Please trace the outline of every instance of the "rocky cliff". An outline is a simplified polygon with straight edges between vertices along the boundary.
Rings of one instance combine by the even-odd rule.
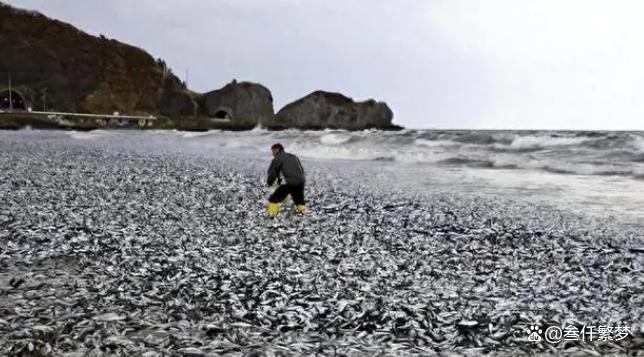
[[[192,92],[175,76],[161,59],[156,60],[142,49],[100,36],[91,36],[70,25],[47,17],[36,12],[22,10],[0,3],[0,106],[0,112],[7,127],[18,127],[25,124],[42,126],[59,125],[36,116],[44,114],[26,112],[30,108],[36,111],[59,111],[63,112],[107,114],[118,112],[122,115],[154,115],[164,119],[144,124],[145,127],[175,128],[199,130],[216,129],[245,130],[260,124],[270,129],[298,128],[303,129],[319,129],[332,128],[358,130],[369,128],[394,129],[399,128],[391,124],[393,113],[386,104],[372,100],[357,102],[340,94],[318,91],[288,105],[275,116],[273,108],[273,97],[267,88],[257,83],[233,81],[222,88],[203,94]],[[92,129],[104,121],[91,119],[83,128]],[[24,111],[20,113],[1,113],[8,108]],[[8,125],[9,115],[15,116]]]
[[[141,49],[102,37],[91,36],[66,23],[51,19],[39,13],[21,10],[0,3],[0,93],[8,90],[8,76],[12,81],[13,96],[22,98],[24,106],[39,110],[45,109],[63,111],[99,113],[111,113],[115,111],[131,114],[157,114],[174,116],[193,113],[193,95],[169,70],[161,60],[157,60]]]
[[[235,80],[219,89],[204,94],[200,100],[200,105],[203,110],[203,114],[209,118],[214,119],[227,119],[241,127],[248,126],[253,127],[260,123],[268,122],[274,117],[273,100],[271,92],[265,87],[257,83],[245,82],[238,82]]]
[[[304,129],[322,129],[327,128],[353,130],[358,130],[371,128],[382,129],[397,129],[397,126],[392,125],[393,112],[385,103],[369,100],[362,102],[356,102],[342,94],[320,91],[316,91],[294,102],[287,105],[277,113],[274,119],[266,124],[270,128],[281,128],[292,127]]]

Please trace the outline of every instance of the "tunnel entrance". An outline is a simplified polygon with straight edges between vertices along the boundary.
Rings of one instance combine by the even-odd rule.
[[[11,90],[12,91],[7,90],[0,92],[0,110],[7,110],[11,109],[16,110],[26,110],[25,102],[21,95],[15,91]],[[11,105],[9,104],[11,100]]]
[[[219,119],[232,119],[232,115],[227,111],[223,109],[220,109],[215,112],[214,118]]]

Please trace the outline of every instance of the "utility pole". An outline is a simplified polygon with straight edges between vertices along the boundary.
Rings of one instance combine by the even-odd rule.
[[[43,111],[46,112],[46,100],[47,88],[45,88],[47,87],[43,88]]]
[[[11,81],[11,75],[9,74],[8,84],[9,90],[9,111],[12,112],[13,110],[12,92]]]
[[[186,69],[185,82],[185,87],[188,88],[188,77],[189,73],[188,69]]]

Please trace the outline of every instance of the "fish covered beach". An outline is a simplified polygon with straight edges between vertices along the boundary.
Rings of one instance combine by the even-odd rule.
[[[471,171],[455,171],[453,160],[423,176],[408,174],[419,167],[380,157],[358,160],[308,155],[301,142],[288,137],[309,134],[260,132],[253,135],[258,144],[251,148],[239,144],[238,134],[122,131],[86,132],[23,130],[0,132],[0,355],[33,356],[272,356],[559,355],[636,355],[644,350],[644,230],[637,219],[580,210],[583,200],[567,206],[549,198],[558,193],[460,190]],[[269,217],[264,210],[270,190],[265,183],[271,143],[284,141],[286,149],[301,155],[307,178],[307,213],[297,214],[287,199],[276,217]],[[363,139],[341,139],[349,133],[314,134],[325,152]],[[589,177],[544,172],[551,177],[588,182]],[[641,179],[627,177],[614,185],[641,185]]]

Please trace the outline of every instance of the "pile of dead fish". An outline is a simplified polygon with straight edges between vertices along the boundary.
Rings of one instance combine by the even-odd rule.
[[[360,185],[354,173],[331,174],[323,167],[310,167],[309,212],[303,216],[292,213],[287,203],[278,217],[271,220],[262,213],[268,191],[262,185],[264,168],[236,159],[233,154],[214,160],[174,154],[146,154],[138,148],[114,150],[88,143],[73,144],[55,138],[39,140],[0,140],[0,346],[0,355],[39,356],[99,356],[103,355],[178,356],[398,355],[458,354],[465,355],[566,354],[578,355],[627,354],[644,349],[644,258],[643,235],[539,207],[444,194],[429,198],[411,197],[371,185]],[[615,326],[610,339],[587,335],[555,342],[528,340],[530,328],[580,329],[590,326]],[[628,334],[619,340],[616,326],[628,326]]]

